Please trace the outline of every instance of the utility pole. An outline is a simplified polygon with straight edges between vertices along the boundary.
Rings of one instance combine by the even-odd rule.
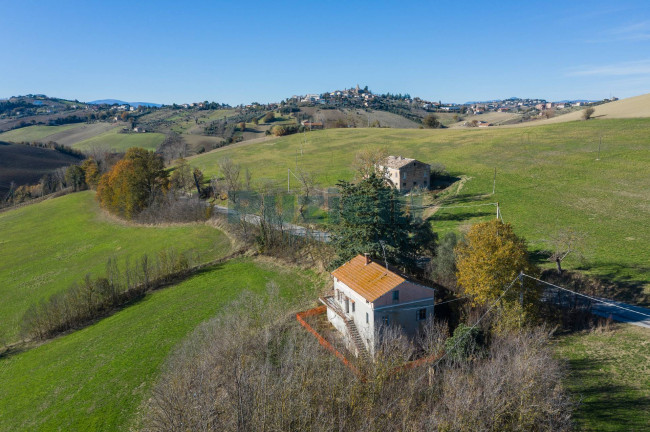
[[[598,152],[598,156],[596,160],[600,160],[600,156],[602,141],[602,135],[601,133],[599,140]]]

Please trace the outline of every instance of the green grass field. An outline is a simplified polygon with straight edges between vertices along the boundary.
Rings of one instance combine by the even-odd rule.
[[[85,123],[78,123],[74,124],[69,124],[57,126],[51,126],[37,125],[16,129],[2,133],[0,133],[0,141],[17,142],[42,142],[47,137],[54,134],[67,130],[83,126]]]
[[[560,356],[567,359],[570,370],[570,375],[567,383],[568,387],[581,402],[575,418],[581,430],[598,432],[629,431],[650,431],[650,330],[629,325],[620,325],[616,330],[603,332],[585,332],[559,337],[557,351]]]
[[[164,140],[164,134],[158,133],[120,133],[120,128],[116,128],[91,138],[81,141],[72,145],[73,148],[80,150],[86,150],[94,148],[103,148],[122,152],[132,147],[139,147],[154,151]]]
[[[372,147],[386,147],[391,154],[414,158],[430,163],[443,163],[451,174],[469,176],[463,188],[450,204],[500,203],[504,221],[513,223],[517,232],[527,238],[533,251],[549,248],[549,240],[559,229],[572,228],[585,236],[583,248],[584,260],[578,261],[572,255],[565,261],[568,268],[578,267],[610,280],[629,285],[629,290],[650,292],[650,268],[648,261],[650,234],[647,224],[650,213],[650,177],[647,170],[650,165],[650,119],[583,121],[525,128],[500,128],[481,130],[332,129],[307,133],[307,144],[302,145],[303,135],[298,134],[267,142],[221,149],[191,158],[191,164],[201,168],[207,175],[218,174],[217,161],[227,156],[251,170],[255,179],[271,179],[286,188],[287,169],[299,167],[314,173],[322,186],[334,186],[338,180],[353,178],[352,164],[357,150]],[[493,206],[463,209],[441,209],[432,219],[434,230],[443,232],[495,216]],[[599,136],[603,134],[601,159],[597,161]],[[496,194],[492,196],[494,168],[497,169]],[[292,187],[298,190],[298,184],[292,178]]]
[[[228,262],[178,284],[147,295],[143,300],[91,326],[56,339],[37,348],[5,358],[0,358],[0,431],[60,430],[65,431],[108,431],[127,430],[137,419],[137,411],[159,373],[163,362],[175,345],[185,337],[201,322],[214,316],[225,305],[235,299],[243,290],[264,293],[267,282],[275,281],[280,288],[280,294],[289,297],[304,289],[311,290],[314,284],[308,273],[283,270],[249,260],[237,260]]]
[[[229,249],[229,241],[220,231],[205,225],[162,227],[148,227],[128,226],[108,219],[96,203],[93,192],[88,191],[65,196],[0,214],[0,299],[0,334],[10,341],[15,340],[22,315],[30,305],[66,288],[75,282],[79,282],[85,274],[98,275],[103,274],[107,259],[116,256],[121,263],[129,256],[133,261],[146,253],[156,254],[161,250],[173,247],[178,251],[195,250],[211,259],[215,259],[226,254]]]

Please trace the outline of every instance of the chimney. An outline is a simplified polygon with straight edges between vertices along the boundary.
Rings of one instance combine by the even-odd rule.
[[[371,264],[370,263],[371,261],[368,253],[364,253],[365,259],[365,265]]]

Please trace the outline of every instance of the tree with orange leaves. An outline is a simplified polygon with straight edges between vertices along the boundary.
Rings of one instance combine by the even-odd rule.
[[[118,162],[110,171],[101,177],[97,190],[97,198],[102,206],[112,212],[129,219],[136,215],[166,193],[169,187],[168,173],[164,168],[164,161],[159,155],[141,148],[131,148],[126,153],[123,159]]]

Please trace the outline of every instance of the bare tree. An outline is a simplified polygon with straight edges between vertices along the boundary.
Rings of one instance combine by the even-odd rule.
[[[299,168],[296,175],[300,183],[301,192],[301,196],[299,198],[299,213],[304,222],[305,219],[305,213],[307,206],[311,203],[311,198],[315,190],[315,177],[312,173]]]
[[[226,157],[217,162],[224,179],[229,197],[235,204],[237,202],[238,196],[241,189],[240,172],[241,174],[241,166],[234,163],[230,158]]]
[[[360,177],[364,178],[374,172],[382,176],[386,175],[384,171],[380,172],[379,165],[388,157],[388,151],[384,148],[366,148],[356,153],[353,167]]]
[[[557,274],[562,274],[563,271],[561,263],[569,254],[573,253],[582,256],[581,251],[584,239],[584,234],[578,232],[572,229],[565,229],[557,232],[551,240],[553,251],[548,261],[556,262]]]

